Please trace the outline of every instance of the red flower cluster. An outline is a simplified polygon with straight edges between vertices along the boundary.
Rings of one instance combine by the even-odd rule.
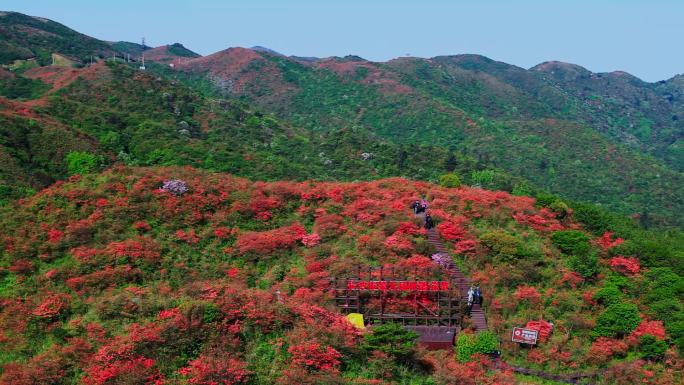
[[[189,231],[179,230],[178,229],[175,233],[176,238],[190,244],[196,244],[198,243],[200,239],[196,234],[194,229],[190,229]]]
[[[646,335],[652,335],[658,339],[662,340],[666,339],[666,332],[662,321],[642,321],[634,331],[629,335],[627,339],[632,343],[638,342],[641,336]]]
[[[62,293],[56,294],[51,294],[46,297],[32,312],[33,315],[40,318],[49,319],[54,318],[65,312],[69,308],[70,300],[70,296],[66,294]]]
[[[247,364],[240,360],[232,358],[220,358],[203,355],[189,362],[187,366],[178,370],[178,373],[188,377],[188,383],[195,385],[232,385],[243,384],[247,382],[251,373],[247,368]]]
[[[159,247],[155,241],[147,237],[138,237],[119,242],[113,242],[108,245],[105,250],[110,255],[118,258],[123,257],[128,257],[133,260],[142,259],[148,262],[153,263],[157,262],[161,255]]]
[[[466,218],[461,216],[449,221],[443,222],[438,225],[437,228],[441,236],[445,239],[451,241],[455,241],[463,239],[467,233],[464,227],[465,223],[468,222]]]
[[[48,242],[55,243],[59,242],[62,238],[64,234],[62,231],[55,229],[51,229],[47,231]]]
[[[593,342],[587,354],[587,361],[596,364],[602,364],[610,360],[615,355],[619,354],[621,355],[626,353],[628,346],[624,341],[602,337],[600,337],[594,342]]]
[[[617,238],[613,239],[613,232],[605,232],[600,238],[595,241],[604,251],[617,246],[624,242],[624,238]]]
[[[470,253],[475,252],[478,242],[474,240],[470,239],[467,239],[456,242],[454,246],[454,251],[459,254],[466,254]]]
[[[236,242],[236,246],[241,254],[252,252],[258,254],[268,254],[278,249],[293,247],[297,241],[302,239],[307,234],[305,229],[300,223],[296,223],[289,226],[263,232],[248,232],[240,235]]]
[[[312,372],[326,371],[333,372],[337,372],[340,364],[339,358],[343,356],[336,350],[329,346],[324,346],[316,342],[306,341],[292,346],[288,348],[288,353],[292,354],[292,364],[303,367]]]
[[[610,266],[620,273],[631,275],[638,274],[641,269],[639,262],[636,258],[629,258],[621,256],[617,256],[610,259]]]
[[[546,341],[550,336],[553,330],[553,324],[543,320],[536,321],[528,321],[525,328],[538,331],[538,339],[541,341]]]
[[[517,288],[514,294],[518,300],[528,300],[532,302],[537,302],[541,300],[541,295],[535,287],[531,286],[522,285]]]
[[[584,279],[581,275],[576,272],[572,271],[565,271],[562,276],[560,280],[560,284],[567,283],[569,284],[572,289],[576,289],[577,286],[584,281]]]
[[[555,231],[562,230],[563,227],[556,218],[556,214],[545,208],[540,210],[539,214],[519,212],[514,213],[513,217],[518,223],[527,225],[538,231]]]
[[[308,234],[302,237],[301,241],[303,245],[307,247],[311,247],[315,246],[319,244],[321,240],[321,237],[316,233],[311,233],[313,234]]]

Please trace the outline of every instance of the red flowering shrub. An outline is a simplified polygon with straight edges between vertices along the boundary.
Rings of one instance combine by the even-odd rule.
[[[107,254],[118,258],[125,257],[131,258],[131,260],[142,259],[150,263],[158,262],[161,255],[159,247],[155,241],[147,237],[138,237],[119,242],[113,242],[108,245],[105,250]]]
[[[64,234],[62,231],[55,229],[51,229],[47,231],[48,242],[55,243],[59,242],[62,238]]]
[[[623,274],[630,275],[638,274],[641,269],[639,262],[636,258],[628,258],[620,256],[617,256],[610,259],[610,266],[619,272]]]
[[[278,249],[293,247],[297,241],[302,239],[307,234],[305,229],[300,223],[296,223],[289,226],[268,231],[260,232],[249,232],[239,235],[236,242],[236,246],[241,254],[252,252],[258,254],[268,254]]]
[[[179,369],[179,374],[188,377],[188,384],[199,385],[230,385],[243,384],[247,382],[251,373],[247,368],[247,364],[241,360],[225,357],[214,357],[203,355],[189,362],[187,367]]]
[[[256,219],[263,221],[267,221],[271,219],[272,217],[272,213],[269,211],[264,211],[257,213],[255,216]]]
[[[196,244],[198,243],[200,239],[199,238],[196,234],[194,229],[190,229],[189,231],[179,230],[178,229],[175,233],[176,238],[190,244]]]
[[[660,340],[666,340],[666,332],[662,321],[642,321],[636,329],[631,332],[627,339],[631,344],[636,344],[643,335],[651,335],[655,337]]]
[[[540,349],[532,348],[527,354],[527,361],[538,365],[542,365],[547,362],[548,362],[550,358],[548,354],[544,352]]]
[[[387,237],[383,243],[386,248],[397,253],[407,254],[413,251],[413,245],[411,241],[403,235],[396,233],[388,237]]]
[[[415,235],[420,233],[422,229],[418,227],[415,223],[411,222],[403,222],[401,223],[400,223],[395,233],[409,235]]]
[[[214,231],[214,235],[218,238],[222,239],[226,239],[235,234],[234,230],[224,226],[220,227],[217,227]]]
[[[437,228],[440,234],[445,240],[454,241],[460,240],[464,238],[467,233],[463,226],[467,220],[465,217],[459,217],[452,220],[443,222],[437,225]]]
[[[458,254],[467,254],[475,252],[478,244],[478,242],[474,240],[470,239],[467,239],[456,242],[454,246],[454,251]]]
[[[426,257],[422,255],[413,255],[406,259],[401,261],[398,265],[410,268],[427,269],[432,268],[435,266],[431,258]]]
[[[14,261],[12,265],[7,268],[7,270],[13,273],[20,274],[26,274],[32,272],[34,269],[34,263],[27,259],[21,259]]]
[[[311,341],[302,341],[288,348],[288,353],[292,354],[291,363],[306,369],[312,372],[327,371],[334,372],[338,371],[341,355],[338,351],[329,346],[323,346],[319,343]]]
[[[539,320],[537,321],[528,321],[525,328],[538,331],[538,339],[541,341],[546,341],[550,336],[553,330],[553,324],[543,320]]]
[[[319,244],[321,240],[321,237],[316,233],[311,233],[313,234],[308,234],[302,237],[301,241],[303,245],[307,247],[311,247],[315,246]]]
[[[555,213],[543,207],[538,214],[525,212],[517,212],[513,214],[513,217],[518,223],[527,225],[536,230],[546,232],[562,230],[563,226],[557,221]]]
[[[613,232],[605,232],[600,238],[595,241],[604,251],[617,246],[624,242],[624,238],[617,238],[613,239]]]
[[[535,287],[522,285],[517,288],[514,294],[518,300],[528,300],[532,302],[536,302],[540,301],[541,295]]]
[[[140,356],[132,356],[119,359],[115,361],[108,361],[98,356],[97,363],[86,370],[86,374],[82,381],[86,385],[111,385],[115,384],[119,385],[163,385],[164,381],[163,377],[155,367],[155,360]]]
[[[577,286],[584,281],[584,279],[581,275],[576,272],[572,271],[565,271],[562,276],[560,280],[561,285],[562,284],[567,283],[572,289],[576,289]]]
[[[314,232],[320,235],[322,239],[330,239],[342,234],[346,231],[346,227],[344,225],[344,218],[338,215],[334,214],[325,214],[316,218],[314,225]]]
[[[102,289],[113,285],[137,280],[141,275],[141,271],[129,265],[112,267],[108,266],[102,270],[94,272],[93,273],[71,278],[66,281],[66,285],[73,290],[81,294],[92,290],[93,289]]]
[[[151,230],[151,226],[145,221],[138,221],[133,224],[133,228],[138,231],[143,232],[149,231]]]
[[[587,361],[594,364],[602,364],[607,362],[615,355],[621,355],[626,353],[628,348],[627,344],[620,340],[612,339],[603,337],[599,337],[596,341],[593,342],[587,354]]]
[[[48,295],[32,312],[34,316],[45,319],[52,319],[64,313],[69,307],[71,297],[69,295],[62,293]]]

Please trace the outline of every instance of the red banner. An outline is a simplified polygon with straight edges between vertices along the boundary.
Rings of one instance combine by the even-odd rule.
[[[355,281],[351,280],[347,282],[347,289],[352,290],[361,290],[394,291],[445,291],[449,290],[449,281]]]
[[[514,327],[512,334],[512,341],[515,342],[528,344],[535,345],[537,341],[538,335],[538,331],[536,330],[528,329],[524,328]]]

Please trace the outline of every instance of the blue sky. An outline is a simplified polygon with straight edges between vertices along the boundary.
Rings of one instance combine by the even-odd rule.
[[[684,1],[670,0],[471,0],[415,0],[346,0],[342,1],[310,0],[205,0],[186,1],[136,0],[72,0],[1,0],[0,8],[53,19],[86,34],[105,40],[125,40],[139,42],[143,35],[150,46],[179,42],[201,54],[207,54],[229,47],[262,45],[286,54],[321,57],[354,54],[368,59],[381,61],[408,54],[423,57],[451,54],[474,53],[527,68],[546,60],[558,60],[579,64],[595,72],[623,70],[649,81],[663,80],[684,72],[684,52],[682,40],[684,36]]]

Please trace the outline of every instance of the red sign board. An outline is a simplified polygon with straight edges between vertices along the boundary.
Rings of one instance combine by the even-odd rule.
[[[528,344],[535,345],[537,341],[538,335],[538,331],[530,329],[515,327],[512,333],[512,341],[515,342]]]
[[[347,282],[347,290],[367,290],[390,291],[445,291],[449,290],[449,281],[357,281],[351,280]]]

